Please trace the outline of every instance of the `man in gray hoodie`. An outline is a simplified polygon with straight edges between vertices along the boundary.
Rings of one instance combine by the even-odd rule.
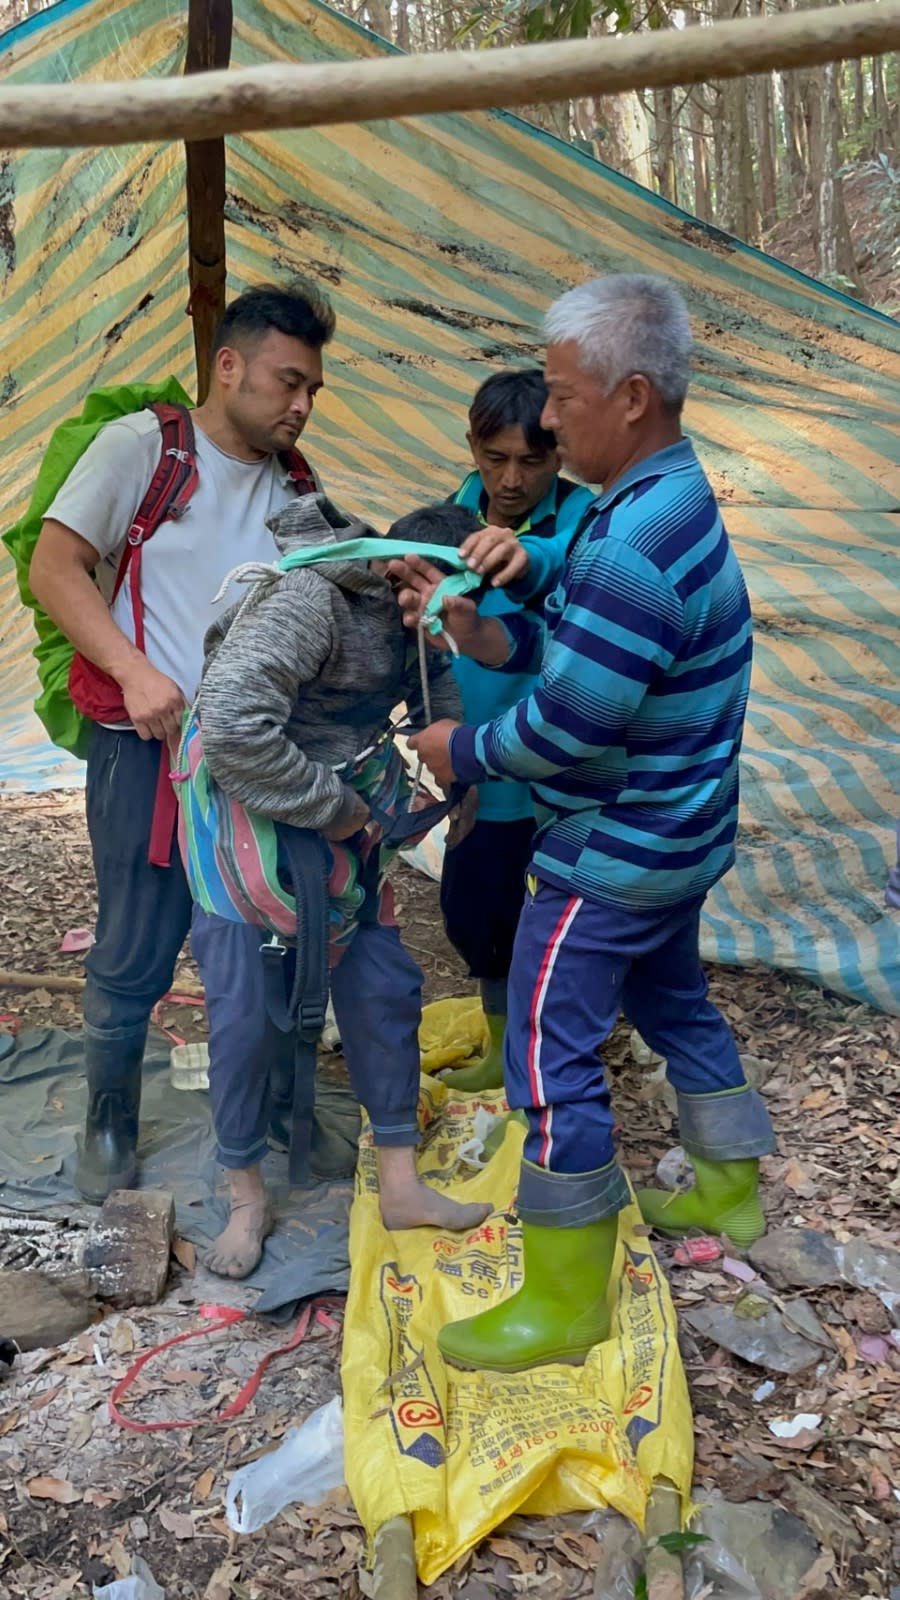
[[[425,1225],[464,1230],[481,1224],[490,1207],[458,1203],[420,1182],[415,1167],[422,973],[401,942],[393,917],[389,883],[380,882],[377,918],[357,921],[361,878],[379,839],[368,805],[395,793],[400,759],[386,734],[397,703],[405,702],[412,726],[423,728],[432,717],[460,717],[462,704],[446,659],[429,651],[425,683],[420,676],[415,638],[405,630],[390,584],[365,561],[328,561],[279,573],[258,567],[245,574],[257,581],[249,601],[223,614],[208,632],[199,707],[204,752],[211,777],[228,797],[277,822],[324,833],[331,850],[331,992],[351,1082],[370,1119],[377,1153],[382,1218],[389,1229]],[[260,1164],[267,1143],[268,1085],[247,1077],[241,1018],[260,998],[235,991],[227,974],[247,969],[233,954],[246,943],[247,929],[195,909],[192,944],[203,970],[222,979],[207,994],[210,1030],[210,1090],[220,1158],[229,1177],[231,1219],[206,1260],[213,1271],[238,1278],[253,1270],[272,1224]],[[295,500],[268,521],[280,554],[373,532],[342,517],[323,495]]]

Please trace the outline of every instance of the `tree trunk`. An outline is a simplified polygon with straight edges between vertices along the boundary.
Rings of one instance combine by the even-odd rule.
[[[760,239],[759,212],[753,168],[753,155],[750,132],[748,80],[738,79],[719,84],[717,107],[713,131],[720,159],[720,175],[716,195],[716,221],[722,227],[747,242],[758,243]],[[746,14],[746,0],[717,0],[717,16],[721,20]]]
[[[762,231],[772,226],[777,216],[777,199],[774,130],[774,110],[772,80],[767,76],[759,76],[753,80],[755,124],[759,179],[759,200]]]
[[[808,164],[808,150],[798,81],[799,73],[787,72],[778,75],[783,109],[785,154],[790,209],[794,209],[801,205],[806,192]],[[778,12],[787,13],[794,9],[792,0],[774,0]]]
[[[837,203],[839,181],[836,177],[837,158],[834,117],[832,111],[835,74],[833,63],[821,68],[819,91],[812,99],[813,111],[811,145],[816,151],[815,166],[811,175],[814,194],[818,194],[816,227],[817,237],[817,269],[819,277],[828,282],[834,282],[838,275],[837,246],[838,236]]]
[[[707,121],[702,94],[702,86],[694,85],[688,101],[688,112],[691,137],[694,196],[694,214],[702,220],[712,221],[712,214],[708,157]]]
[[[839,172],[837,85],[837,71],[832,63],[806,75],[804,95],[808,119],[811,190],[816,199],[814,216],[817,274],[824,281],[847,289],[861,299],[866,299],[864,286],[857,266]]]
[[[721,177],[716,196],[716,220],[720,226],[747,242],[757,243],[760,235],[759,214],[753,170],[748,109],[748,94],[746,80],[720,85],[719,113],[715,130],[717,148],[721,156]]]
[[[410,49],[409,13],[405,0],[399,0],[397,12],[396,31],[396,44],[407,53]]]
[[[872,57],[873,109],[873,119],[875,130],[875,153],[896,154],[900,153],[900,139],[894,125],[886,85],[884,57]]]
[[[678,197],[678,204],[689,209],[691,201],[693,185],[692,172],[692,141],[682,115],[685,109],[685,97],[682,93],[680,105],[677,112],[674,131],[676,188]]]
[[[365,12],[367,20],[367,26],[386,40],[392,40],[390,9],[387,0],[366,0]]]
[[[851,61],[850,66],[850,74],[852,74],[852,87],[854,91],[852,98],[852,117],[850,117],[850,130],[857,135],[862,133],[866,115],[866,99],[865,80],[863,80],[863,66],[862,61]]]
[[[677,189],[675,167],[674,122],[674,91],[669,88],[653,91],[654,143],[653,168],[658,191],[662,197],[673,203],[677,203]]]
[[[693,195],[693,212],[699,219],[706,221],[713,221],[708,156],[708,124],[707,119],[708,87],[704,84],[694,84],[686,91],[685,110],[686,124],[690,139],[690,159]],[[698,12],[687,6],[684,13],[687,26],[702,25],[702,20]]]
[[[624,95],[601,97],[595,97],[592,103],[594,115],[592,133],[598,158],[626,176],[648,188],[653,188],[653,172],[650,156],[650,142],[647,118],[637,94],[632,92]]]
[[[771,75],[759,75],[750,80],[749,95],[752,108],[752,123],[756,149],[758,174],[758,198],[761,230],[768,228],[776,220],[777,204],[775,155],[773,81]],[[767,13],[767,0],[751,0],[750,12],[764,18]]]

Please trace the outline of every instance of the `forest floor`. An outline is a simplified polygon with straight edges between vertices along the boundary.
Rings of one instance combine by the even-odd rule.
[[[856,259],[869,304],[894,316],[900,316],[900,174],[888,172],[878,161],[864,161],[846,169],[843,181],[844,197]],[[803,207],[790,217],[780,220],[766,235],[763,242],[766,251],[795,268],[816,276],[815,222],[815,199],[810,195]]]
[[[169,1600],[355,1600],[372,1592],[364,1566],[364,1537],[350,1503],[339,1495],[318,1511],[292,1507],[261,1532],[241,1539],[230,1533],[223,1515],[223,1491],[234,1468],[272,1444],[339,1387],[339,1339],[333,1329],[316,1329],[293,1358],[275,1362],[252,1406],[225,1428],[202,1421],[176,1434],[124,1433],[109,1416],[109,1392],[141,1350],[196,1325],[198,1304],[217,1297],[215,1283],[189,1260],[174,1269],[165,1299],[155,1307],[109,1316],[63,1346],[22,1357],[0,1387],[0,1597],[86,1600],[92,1589],[128,1572],[132,1555],[143,1556]],[[882,1600],[896,1595],[900,1533],[900,1341],[884,1303],[900,1298],[835,1281],[805,1292],[804,1326],[812,1309],[823,1345],[814,1365],[792,1377],[752,1364],[686,1327],[685,1318],[702,1307],[734,1308],[748,1288],[721,1261],[708,1268],[679,1267],[665,1245],[659,1251],[675,1299],[695,1419],[697,1491],[768,1510],[811,1542],[804,1581],[767,1591],[778,1600]],[[714,969],[712,987],[764,1089],[779,1135],[779,1154],[765,1163],[765,1202],[771,1226],[805,1226],[857,1247],[891,1245],[889,1217],[900,1196],[900,1029],[897,1022],[774,971]],[[0,872],[8,888],[0,918],[0,965],[42,973],[79,972],[82,956],[59,954],[64,932],[94,922],[93,887],[79,794],[60,792],[0,801]],[[462,1595],[477,1600],[533,1592],[544,1600],[592,1596],[600,1546],[592,1534],[559,1521],[516,1521],[425,1592],[433,1600]],[[137,1380],[142,1414],[212,1415],[285,1335],[252,1319]],[[624,1157],[635,1180],[646,1177],[675,1138],[669,1104],[631,1058],[628,1030],[620,1026],[607,1053]],[[441,930],[435,884],[402,867],[397,884],[400,919],[434,998],[470,988]],[[0,993],[7,1026],[79,1025],[77,999],[40,990]],[[167,1019],[184,1034],[184,1009]],[[199,1008],[188,1031],[203,1032]],[[778,1436],[785,1418],[795,1436]]]

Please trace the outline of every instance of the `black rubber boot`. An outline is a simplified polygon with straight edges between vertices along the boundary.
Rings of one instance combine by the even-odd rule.
[[[90,1032],[85,1029],[85,1062],[88,1087],[88,1106],[84,1136],[80,1144],[75,1175],[75,1183],[83,1199],[100,1205],[113,1190],[134,1188],[137,1174],[137,1151],[143,1058],[147,1030],[123,1036]]]

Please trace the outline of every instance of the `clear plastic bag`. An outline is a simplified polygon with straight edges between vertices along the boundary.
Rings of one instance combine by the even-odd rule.
[[[711,1596],[718,1600],[762,1600],[761,1592],[755,1582],[747,1573],[741,1563],[720,1544],[711,1540],[683,1557],[686,1600],[696,1600],[702,1596]]]
[[[165,1600],[165,1592],[157,1583],[143,1558],[135,1555],[132,1560],[132,1574],[102,1587],[93,1586],[93,1600]]]
[[[342,1400],[337,1396],[309,1415],[301,1427],[286,1434],[278,1448],[239,1469],[229,1483],[226,1496],[226,1515],[229,1526],[238,1533],[254,1532],[268,1523],[285,1507],[292,1504],[316,1505],[331,1491],[344,1483]]]
[[[494,1128],[503,1120],[502,1115],[488,1111],[485,1107],[479,1106],[475,1112],[472,1136],[460,1146],[458,1154],[460,1162],[475,1169],[480,1169],[486,1165],[484,1158],[485,1141]]]
[[[633,1524],[613,1511],[600,1511],[589,1514],[584,1525],[601,1543],[594,1574],[593,1600],[633,1600],[637,1580],[643,1571],[643,1557],[641,1536]]]

